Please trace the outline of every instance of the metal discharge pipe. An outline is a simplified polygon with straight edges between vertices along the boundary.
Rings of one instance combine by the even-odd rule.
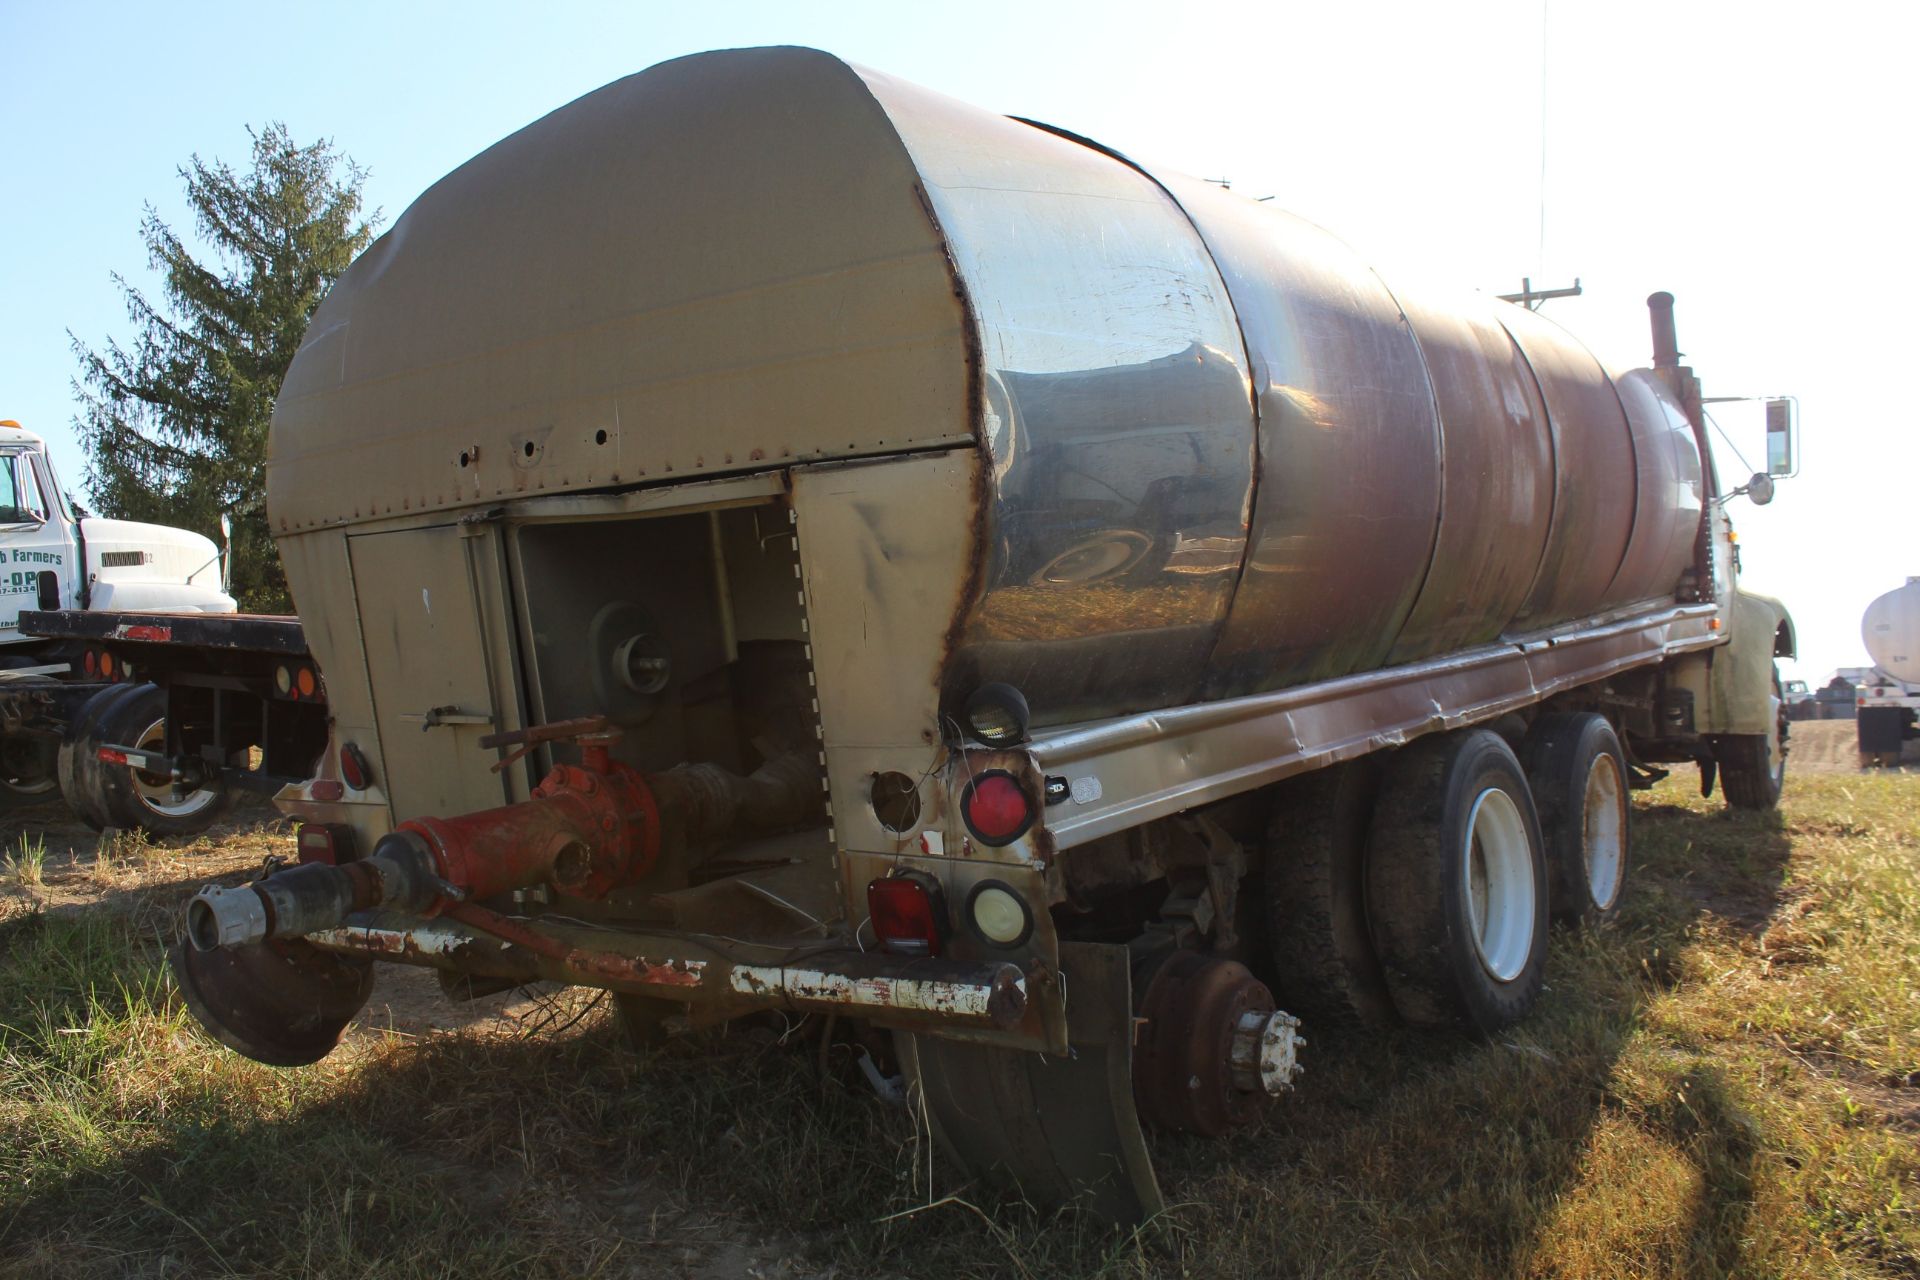
[[[193,948],[204,951],[335,929],[352,913],[380,906],[431,917],[466,903],[545,883],[568,896],[594,898],[652,872],[666,847],[676,851],[744,829],[765,829],[804,822],[820,804],[817,771],[801,752],[779,757],[746,779],[710,764],[684,765],[650,778],[589,746],[581,766],[559,765],[542,781],[528,801],[455,817],[412,819],[380,839],[368,857],[341,865],[301,864],[240,887],[204,886],[186,906],[186,934]]]

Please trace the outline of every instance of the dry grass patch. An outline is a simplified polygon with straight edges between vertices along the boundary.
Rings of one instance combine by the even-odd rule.
[[[1546,995],[1529,1023],[1490,1043],[1455,1037],[1309,1034],[1308,1076],[1260,1128],[1223,1143],[1157,1140],[1156,1154],[1174,1210],[1152,1235],[1115,1236],[1071,1215],[1046,1215],[938,1180],[930,1208],[924,1148],[906,1115],[852,1086],[851,1051],[831,1046],[823,1082],[811,1028],[756,1027],[635,1056],[590,995],[569,992],[505,1007],[487,1027],[364,1029],[324,1065],[295,1073],[254,1066],[208,1043],[181,1011],[158,955],[173,907],[207,871],[242,871],[286,838],[247,827],[203,847],[121,851],[129,884],[93,886],[81,864],[47,860],[47,885],[88,910],[7,899],[0,925],[0,1270],[10,1275],[781,1275],[1864,1276],[1920,1276],[1920,777],[1830,775],[1797,781],[1783,816],[1730,815],[1674,780],[1638,803],[1637,868],[1622,921],[1596,934],[1556,932]]]

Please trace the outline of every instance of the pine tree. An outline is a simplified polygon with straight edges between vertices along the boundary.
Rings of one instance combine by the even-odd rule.
[[[365,171],[323,139],[300,147],[281,123],[252,131],[252,167],[244,174],[197,156],[180,171],[200,239],[212,249],[212,262],[202,262],[149,205],[140,228],[151,266],[163,275],[164,305],[158,308],[116,273],[136,335],[126,347],[111,339],[99,353],[68,333],[83,370],[73,386],[83,406],[75,424],[89,458],[85,487],[101,514],[189,528],[214,536],[223,510],[233,517],[233,593],[246,611],[287,612],[292,606],[265,512],[263,468],[272,403],[314,311],[332,283],[373,237],[380,215],[360,216]]]

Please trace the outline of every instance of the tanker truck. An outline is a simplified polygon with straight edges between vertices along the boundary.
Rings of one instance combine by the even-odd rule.
[[[1878,597],[1868,607],[1862,618],[1862,637],[1874,666],[1856,685],[1858,747],[1861,767],[1898,766],[1907,742],[1920,737],[1920,607],[1920,577],[1909,577],[1905,585]]]
[[[1218,1135],[1251,1122],[1302,1070],[1303,1020],[1495,1031],[1524,1016],[1540,991],[1550,918],[1596,923],[1616,912],[1629,871],[1629,790],[1684,762],[1745,809],[1775,804],[1787,754],[1774,659],[1795,649],[1787,611],[1739,588],[1728,516],[1666,294],[1652,298],[1653,367],[1612,375],[1569,334],[1520,306],[1393,291],[1341,242],[1299,219],[1048,125],[996,115],[809,49],[769,48],[693,55],[606,85],[498,143],[436,183],[346,272],[317,313],[275,407],[267,475],[269,512],[332,718],[315,776],[278,796],[299,823],[297,864],[195,893],[170,956],[187,1004],[212,1035],[254,1060],[297,1067],[331,1052],[386,963],[437,968],[454,999],[541,979],[605,988],[640,1041],[768,1010],[881,1034],[950,1171],[1131,1222],[1163,1205],[1142,1128]]]

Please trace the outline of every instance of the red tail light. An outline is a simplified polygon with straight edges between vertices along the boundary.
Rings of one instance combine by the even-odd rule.
[[[347,742],[340,748],[340,769],[342,780],[355,791],[365,791],[371,780],[371,770],[370,765],[361,749],[354,742]]]
[[[876,936],[887,950],[908,956],[933,956],[939,954],[946,923],[941,892],[937,881],[920,872],[907,872],[871,881],[867,891],[870,920]]]
[[[336,866],[354,859],[354,834],[352,828],[341,824],[303,823],[300,827],[296,845],[299,861],[303,863],[319,863]]]
[[[1033,800],[1015,777],[1005,770],[991,770],[976,776],[963,793],[961,808],[964,821],[975,838],[989,845],[998,846],[1010,843],[1026,833],[1036,818],[1036,807]]]

